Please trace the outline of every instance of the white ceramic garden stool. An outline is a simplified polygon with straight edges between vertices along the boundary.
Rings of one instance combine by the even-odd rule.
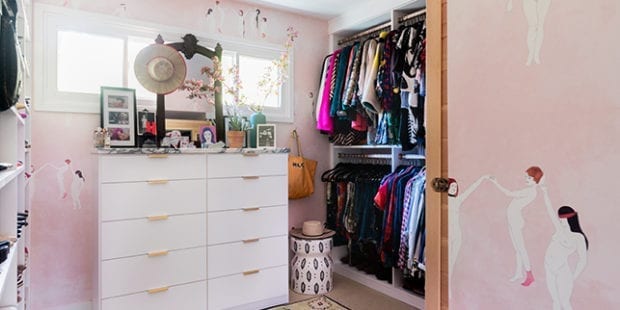
[[[293,291],[298,293],[311,295],[324,294],[330,291],[333,287],[332,273],[333,261],[330,254],[333,244],[332,237],[336,232],[329,230],[325,230],[323,234],[316,236],[311,236],[303,235],[301,229],[294,229],[291,231],[290,244],[290,248],[294,255],[291,261],[290,284]]]

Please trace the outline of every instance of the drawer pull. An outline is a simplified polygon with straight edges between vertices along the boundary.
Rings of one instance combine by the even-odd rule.
[[[261,177],[257,176],[242,176],[242,179],[245,180],[253,180],[258,179]]]
[[[150,154],[149,153],[148,158],[154,158],[152,159],[161,158],[168,158],[168,154]]]
[[[166,179],[156,179],[154,180],[148,180],[147,183],[151,185],[166,184],[170,181]]]
[[[243,275],[246,276],[259,273],[261,271],[257,269],[255,270],[245,271],[244,270]]]
[[[167,250],[163,250],[161,251],[157,251],[149,252],[147,253],[148,257],[155,257],[167,255],[170,252]]]
[[[243,154],[242,152],[243,156],[248,157],[255,157],[259,156],[259,153],[253,152],[244,152]]]
[[[165,292],[169,290],[169,287],[165,286],[165,287],[156,288],[147,290],[148,295],[149,294],[153,294]]]
[[[243,240],[241,241],[245,244],[250,243],[254,243],[259,241],[260,239],[258,238],[254,238],[256,239],[249,239]]]
[[[261,209],[257,207],[253,207],[255,208],[245,208],[241,209],[245,212],[258,211]]]
[[[157,221],[166,220],[170,217],[167,215],[157,215],[155,216],[148,216],[148,221]]]

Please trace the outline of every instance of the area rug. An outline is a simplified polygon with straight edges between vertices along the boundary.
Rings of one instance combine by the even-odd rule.
[[[351,310],[330,298],[326,296],[319,296],[314,298],[313,298],[283,305],[273,307],[266,309],[273,310]]]

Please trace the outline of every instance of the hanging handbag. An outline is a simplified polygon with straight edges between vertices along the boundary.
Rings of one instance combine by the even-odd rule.
[[[289,199],[298,199],[310,196],[314,191],[314,180],[317,163],[317,161],[305,158],[303,156],[298,135],[296,130],[293,130],[290,138],[295,140],[297,145],[297,156],[292,154],[292,147],[288,159],[288,193]]]

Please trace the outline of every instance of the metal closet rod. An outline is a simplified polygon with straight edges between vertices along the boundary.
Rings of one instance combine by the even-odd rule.
[[[338,157],[341,158],[364,158],[383,159],[392,159],[391,154],[372,154],[352,153],[338,153]]]
[[[385,159],[391,159],[393,155],[389,154],[375,154],[353,153],[338,153],[338,157],[341,158],[362,158]],[[407,159],[416,160],[425,159],[425,155],[399,153],[398,156],[399,159]]]
[[[392,30],[391,29],[392,24],[389,20],[388,22],[372,27],[354,35],[340,40],[338,41],[338,45],[342,45],[346,43],[352,42],[363,37],[367,36],[371,36],[374,34],[378,34],[382,31]],[[412,19],[422,16],[426,14],[426,8],[418,11],[403,16],[398,19],[398,23],[400,24]]]
[[[374,33],[379,33],[382,31],[391,29],[391,22],[387,22],[370,28],[352,36],[347,38],[342,39],[338,41],[338,45],[343,45],[343,44],[351,42]]]
[[[426,9],[422,9],[422,10],[417,11],[403,16],[398,19],[399,24],[415,18],[424,15],[426,15]]]

